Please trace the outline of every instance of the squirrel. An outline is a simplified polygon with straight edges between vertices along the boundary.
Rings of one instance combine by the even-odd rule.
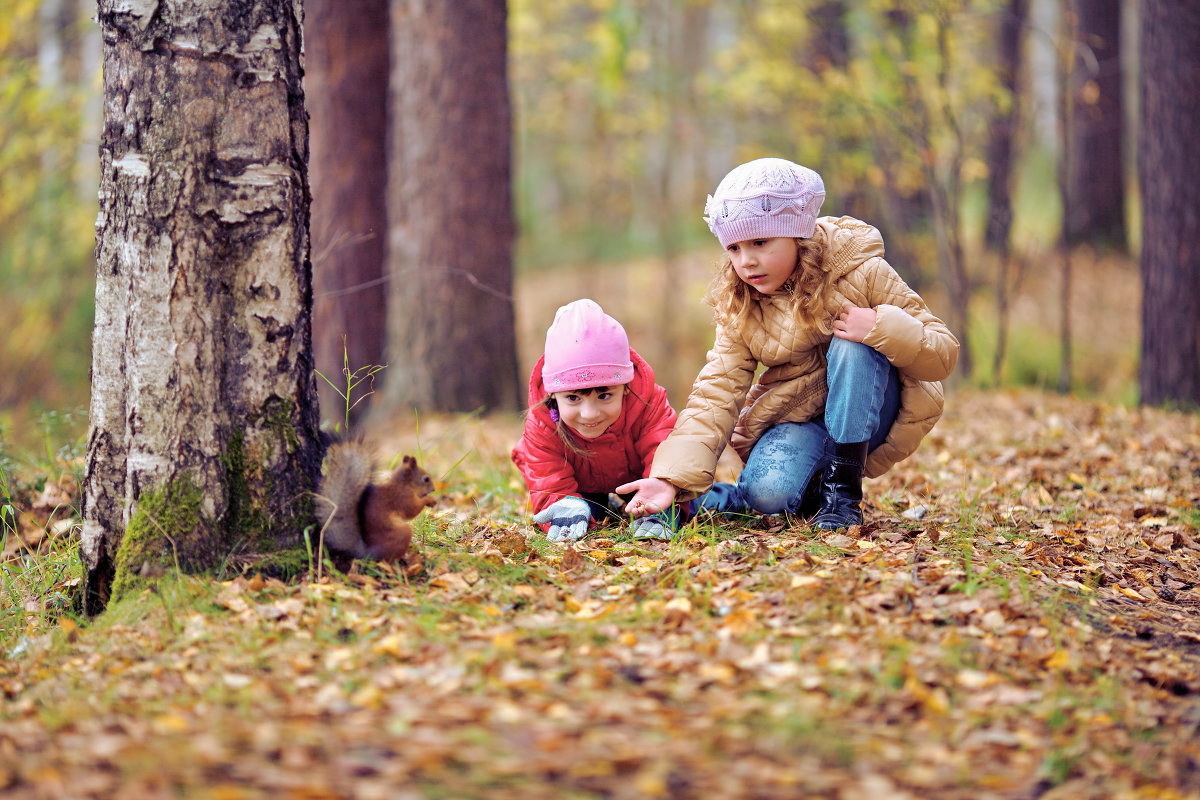
[[[367,445],[357,441],[334,443],[326,453],[320,491],[317,495],[317,517],[322,526],[324,547],[336,556],[354,558],[366,557],[389,561],[403,561],[413,534],[407,521],[415,518],[424,508],[436,505],[433,481],[412,456],[404,455],[401,464],[385,483],[372,483],[373,460]]]

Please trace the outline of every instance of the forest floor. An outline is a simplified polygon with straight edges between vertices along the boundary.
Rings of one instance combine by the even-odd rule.
[[[385,452],[415,452],[438,479],[443,501],[418,522],[419,557],[403,572],[375,564],[285,583],[248,573],[226,581],[169,576],[89,622],[53,610],[79,583],[68,569],[23,594],[17,569],[34,570],[36,557],[6,560],[2,602],[10,622],[0,629],[0,794],[5,798],[840,798],[1200,798],[1200,416],[1114,406],[1033,392],[952,392],[946,415],[914,458],[867,486],[867,525],[826,534],[783,519],[696,522],[669,543],[632,542],[622,530],[597,531],[572,547],[550,544],[527,522],[522,488],[507,458],[520,427],[518,417],[423,418],[390,426]],[[46,512],[49,485],[21,503],[24,520]]]

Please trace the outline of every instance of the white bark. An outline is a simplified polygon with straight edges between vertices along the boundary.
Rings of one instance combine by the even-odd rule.
[[[101,141],[100,210],[97,219],[97,297],[93,352],[93,387],[82,545],[90,576],[101,585],[111,574],[116,549],[144,494],[183,479],[203,489],[202,527],[228,533],[236,514],[256,513],[270,527],[296,517],[319,465],[309,323],[310,281],[307,229],[307,127],[300,81],[300,21],[288,0],[185,0],[161,4],[152,0],[100,0],[100,19],[105,45],[105,126]],[[231,458],[244,452],[247,473],[231,477]],[[231,481],[245,480],[247,497],[232,497]],[[173,538],[193,531],[163,531]],[[300,532],[277,530],[276,537]]]

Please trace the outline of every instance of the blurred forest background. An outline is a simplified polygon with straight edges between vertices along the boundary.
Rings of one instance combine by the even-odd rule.
[[[982,386],[1029,385],[1136,403],[1140,315],[1135,154],[1139,3],[1093,0],[932,0],[914,3],[850,0],[511,0],[508,5],[508,67],[513,119],[513,187],[517,224],[514,296],[522,387],[557,305],[590,295],[627,326],[633,345],[653,364],[678,407],[712,337],[710,315],[700,300],[721,254],[701,219],[704,199],[727,169],[749,158],[775,154],[821,171],[829,191],[822,213],[857,215],[882,229],[893,264],[970,346],[956,381]],[[101,106],[100,44],[94,0],[7,0],[0,25],[0,321],[0,427],[17,440],[28,430],[82,425],[88,393]],[[384,239],[382,232],[330,228],[318,178],[314,176],[313,253],[318,305],[336,293],[322,293],[321,272],[337,271],[349,246]],[[305,43],[310,62],[340,3],[309,0]],[[318,118],[332,80],[309,65],[314,164],[323,157]],[[370,37],[370,27],[335,34]],[[350,40],[345,47],[363,51],[369,44]]]

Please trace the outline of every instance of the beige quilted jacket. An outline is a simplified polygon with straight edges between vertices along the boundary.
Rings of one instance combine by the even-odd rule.
[[[680,499],[687,499],[710,488],[718,456],[729,442],[744,460],[760,436],[773,425],[783,421],[803,422],[822,414],[826,398],[825,353],[832,336],[803,326],[792,312],[787,294],[762,296],[743,329],[734,330],[718,325],[714,345],[670,436],[658,447],[650,475],[667,480],[681,489]],[[875,308],[877,321],[864,342],[881,353],[898,369],[901,379],[901,408],[885,442],[870,453],[865,469],[867,477],[877,477],[912,453],[940,417],[943,409],[942,381],[953,371],[960,346],[956,338],[884,259],[884,244],[878,229],[851,217],[820,217],[813,237],[827,241],[826,266],[839,276],[829,312],[833,317],[846,305]],[[755,382],[759,366],[766,368]]]

